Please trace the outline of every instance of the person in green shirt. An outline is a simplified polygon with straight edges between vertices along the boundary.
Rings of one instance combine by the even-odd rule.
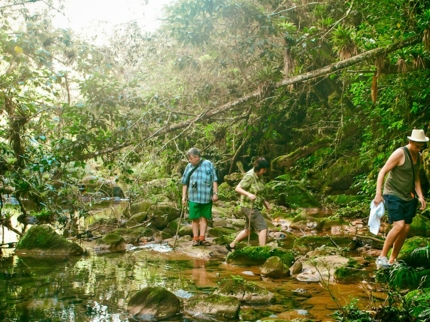
[[[245,217],[246,222],[244,230],[241,231],[231,243],[226,246],[227,250],[230,251],[234,250],[237,243],[242,240],[248,237],[251,232],[249,227],[259,235],[259,245],[263,247],[266,243],[268,226],[260,211],[265,207],[269,212],[271,208],[269,203],[265,200],[264,195],[265,185],[263,176],[268,170],[270,166],[269,162],[265,158],[261,157],[255,161],[253,169],[249,170],[237,186],[235,191],[242,195],[240,202],[241,210]],[[251,217],[251,223],[248,221]]]

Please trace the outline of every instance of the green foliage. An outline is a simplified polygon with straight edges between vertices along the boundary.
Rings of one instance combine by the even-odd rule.
[[[375,320],[374,319],[371,313],[367,311],[358,308],[358,299],[353,299],[345,306],[340,310],[336,311],[333,315],[335,321],[342,322],[372,322]]]

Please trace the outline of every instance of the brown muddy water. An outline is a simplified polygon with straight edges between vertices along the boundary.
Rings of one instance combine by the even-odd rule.
[[[300,282],[292,278],[268,279],[259,275],[260,267],[238,267],[227,264],[222,260],[187,259],[172,252],[161,253],[150,249],[135,252],[145,252],[144,256],[135,256],[132,251],[122,254],[97,255],[93,254],[83,257],[66,260],[51,260],[23,258],[13,255],[13,249],[3,249],[3,256],[0,260],[0,321],[128,321],[127,304],[134,293],[147,286],[163,286],[184,300],[198,293],[210,293],[217,288],[219,281],[225,276],[236,276],[255,283],[275,293],[276,301],[270,305],[252,306],[241,305],[240,321],[255,321],[278,318],[279,319],[310,318],[316,321],[335,321],[331,314],[355,297],[360,307],[370,309],[370,297],[367,284],[333,284],[329,286],[330,292],[318,283]],[[182,316],[176,321],[199,321],[187,316]],[[338,300],[338,305],[332,298],[330,293]]]

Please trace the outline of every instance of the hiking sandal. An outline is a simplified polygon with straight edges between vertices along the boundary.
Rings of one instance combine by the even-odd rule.
[[[226,248],[229,252],[231,252],[235,250],[235,247],[231,247],[230,244],[228,244],[227,243]]]
[[[193,247],[198,246],[200,246],[200,244],[199,240],[192,240],[192,245]]]
[[[210,246],[211,244],[209,241],[205,240],[200,240],[200,245],[203,246]]]

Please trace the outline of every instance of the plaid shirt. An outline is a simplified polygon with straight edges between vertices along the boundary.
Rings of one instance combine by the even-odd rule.
[[[192,202],[203,204],[208,203],[212,201],[213,193],[213,182],[216,182],[218,180],[215,169],[212,163],[208,160],[204,160],[201,164],[192,174],[189,182],[188,191],[188,200]],[[189,163],[185,169],[182,178],[181,183],[186,186],[186,181],[189,173],[194,167]]]
[[[264,199],[265,185],[263,177],[259,178],[254,172],[254,168],[248,171],[238,185],[246,191],[257,196],[257,197],[253,204],[252,201],[247,197],[241,194],[240,206],[242,207],[259,209],[259,210],[263,209],[264,205]]]

